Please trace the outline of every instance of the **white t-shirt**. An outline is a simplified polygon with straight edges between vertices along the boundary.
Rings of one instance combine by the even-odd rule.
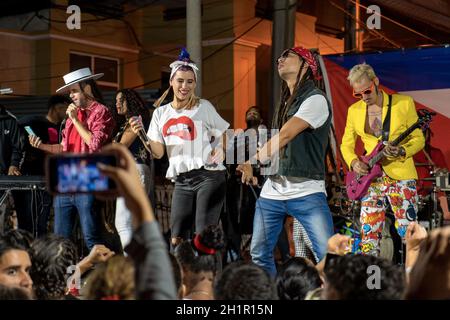
[[[264,184],[260,196],[264,198],[276,200],[287,200],[301,197],[320,192],[326,193],[324,180],[312,180],[304,178],[283,176],[279,175],[275,175],[269,177]],[[329,112],[326,99],[321,95],[313,95],[305,100],[300,106],[294,116],[300,118],[305,121],[314,129],[318,128],[324,124],[329,116]]]
[[[214,136],[217,144],[225,130],[229,128],[229,123],[222,119],[210,102],[201,98],[198,105],[189,110],[184,109],[178,110],[173,108],[170,103],[159,107],[154,111],[147,135],[152,140],[165,144],[169,160],[169,167],[166,174],[167,179],[173,179],[179,174],[203,167],[209,170],[225,170],[224,164],[214,164],[209,161],[212,149],[211,140]]]

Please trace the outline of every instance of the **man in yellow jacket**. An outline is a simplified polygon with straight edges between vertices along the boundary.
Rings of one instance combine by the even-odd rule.
[[[416,184],[417,174],[412,157],[424,147],[424,137],[420,129],[416,129],[404,140],[397,146],[387,145],[384,150],[385,156],[381,162],[383,171],[383,176],[373,181],[368,190],[361,200],[361,241],[360,250],[366,254],[379,255],[379,244],[385,220],[386,209],[389,202],[395,217],[395,226],[400,236],[403,240],[409,223],[416,220],[417,214],[417,197]],[[387,113],[389,97],[386,93],[379,89],[379,81],[372,67],[366,63],[353,66],[349,73],[348,79],[353,89],[353,95],[361,100],[351,105],[348,111],[347,120],[344,134],[342,139],[341,150],[345,161],[351,170],[361,175],[368,174],[369,166],[360,160],[355,152],[355,143],[358,135],[363,142],[366,153],[370,154],[382,138],[383,124]],[[388,140],[392,141],[418,120],[413,98],[395,93],[392,97],[389,136]]]

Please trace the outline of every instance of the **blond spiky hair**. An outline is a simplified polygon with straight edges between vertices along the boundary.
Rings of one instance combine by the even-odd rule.
[[[373,80],[376,76],[375,72],[371,66],[365,63],[361,64],[359,64],[352,67],[347,78],[347,80],[349,80],[351,85],[356,82],[360,80],[364,75],[368,77],[369,80]]]

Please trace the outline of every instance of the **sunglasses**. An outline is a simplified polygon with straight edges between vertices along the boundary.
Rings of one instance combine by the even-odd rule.
[[[358,99],[361,99],[363,95],[369,95],[373,92],[375,87],[375,83],[373,81],[371,85],[371,86],[357,93],[353,88],[353,96]]]
[[[290,49],[286,49],[279,57],[277,60],[277,63],[281,62],[279,61],[282,60],[286,59],[289,55],[289,53],[293,53]]]

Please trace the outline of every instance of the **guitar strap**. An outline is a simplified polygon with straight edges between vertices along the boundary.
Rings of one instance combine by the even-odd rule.
[[[389,137],[390,127],[391,109],[392,99],[392,95],[388,95],[388,108],[387,113],[385,119],[383,123],[382,136],[382,140],[384,141],[388,141]]]

